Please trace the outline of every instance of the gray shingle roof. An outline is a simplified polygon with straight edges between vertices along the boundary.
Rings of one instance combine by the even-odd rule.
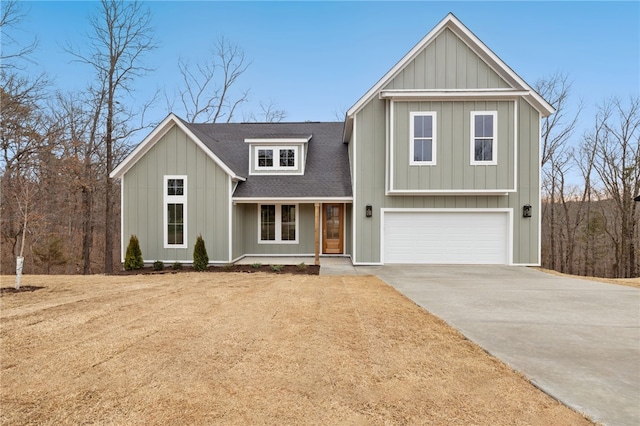
[[[265,123],[231,123],[199,124],[183,123],[223,162],[236,174],[246,178],[246,182],[240,182],[233,197],[244,198],[307,197],[352,197],[351,180],[347,145],[342,142],[343,122]],[[249,175],[249,144],[243,141],[248,138],[294,138],[312,136],[307,145],[308,151],[304,175]]]

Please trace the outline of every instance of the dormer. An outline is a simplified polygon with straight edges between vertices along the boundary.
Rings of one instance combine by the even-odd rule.
[[[308,148],[308,143],[312,136],[310,135],[287,135],[282,137],[270,135],[266,137],[252,138],[245,138],[244,142],[250,145],[249,154],[249,175],[303,175],[304,173]]]

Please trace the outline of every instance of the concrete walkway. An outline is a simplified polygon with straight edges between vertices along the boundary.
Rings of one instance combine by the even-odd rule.
[[[541,389],[576,410],[605,425],[640,425],[640,289],[556,276],[525,267],[491,266],[402,266],[356,267],[357,274],[374,274],[429,311],[447,322],[490,353],[523,374]]]

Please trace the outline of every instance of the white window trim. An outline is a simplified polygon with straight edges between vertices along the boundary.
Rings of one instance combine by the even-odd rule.
[[[470,122],[470,165],[497,165],[497,150],[498,140],[497,135],[498,131],[497,124],[497,111],[471,111]],[[480,115],[484,116],[489,115],[493,117],[493,127],[492,148],[492,161],[479,161],[475,160],[475,117]]]
[[[184,249],[188,248],[188,236],[187,227],[188,223],[187,196],[187,190],[188,188],[186,175],[165,175],[163,178],[164,182],[163,183],[163,240],[165,249],[169,249],[173,248]],[[183,240],[183,244],[168,244],[168,204],[183,204],[183,220],[184,218],[183,231],[184,236]],[[184,187],[183,195],[179,196],[173,195],[168,195],[168,179],[182,179]]]
[[[436,158],[437,160],[437,114],[435,111],[431,112],[424,112],[412,111],[410,114],[410,135],[409,139],[410,149],[410,165],[419,166],[432,166],[437,165]],[[415,138],[414,129],[414,118],[417,116],[430,116],[432,119],[432,161],[414,161],[414,142]]]
[[[286,203],[282,204],[272,203],[265,203],[261,204],[258,204],[257,223],[257,234],[258,244],[299,244],[299,222],[300,212],[299,205],[295,203]],[[264,205],[275,205],[275,238],[274,240],[261,240],[261,207]],[[282,240],[282,214],[281,209],[283,205],[295,205],[295,240]]]
[[[254,168],[256,171],[277,170],[297,170],[299,162],[299,151],[298,146],[261,146],[259,145],[254,147]],[[259,160],[258,156],[259,150],[272,150],[274,155],[273,156],[273,166],[259,166]],[[294,150],[294,166],[280,166],[280,150]]]

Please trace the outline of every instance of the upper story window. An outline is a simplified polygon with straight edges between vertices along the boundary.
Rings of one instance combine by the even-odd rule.
[[[164,194],[163,198],[164,210],[164,248],[187,248],[187,237],[186,239],[187,225],[186,221],[187,215],[187,176],[164,176]]]
[[[256,159],[255,170],[292,170],[297,168],[298,156],[298,147],[255,147],[256,153],[255,157]]]
[[[436,165],[436,112],[410,112],[410,133],[411,137],[410,146],[410,165]]]
[[[484,111],[482,112],[471,112],[471,165],[493,165],[497,164],[497,139],[496,135],[497,127],[497,111]]]

